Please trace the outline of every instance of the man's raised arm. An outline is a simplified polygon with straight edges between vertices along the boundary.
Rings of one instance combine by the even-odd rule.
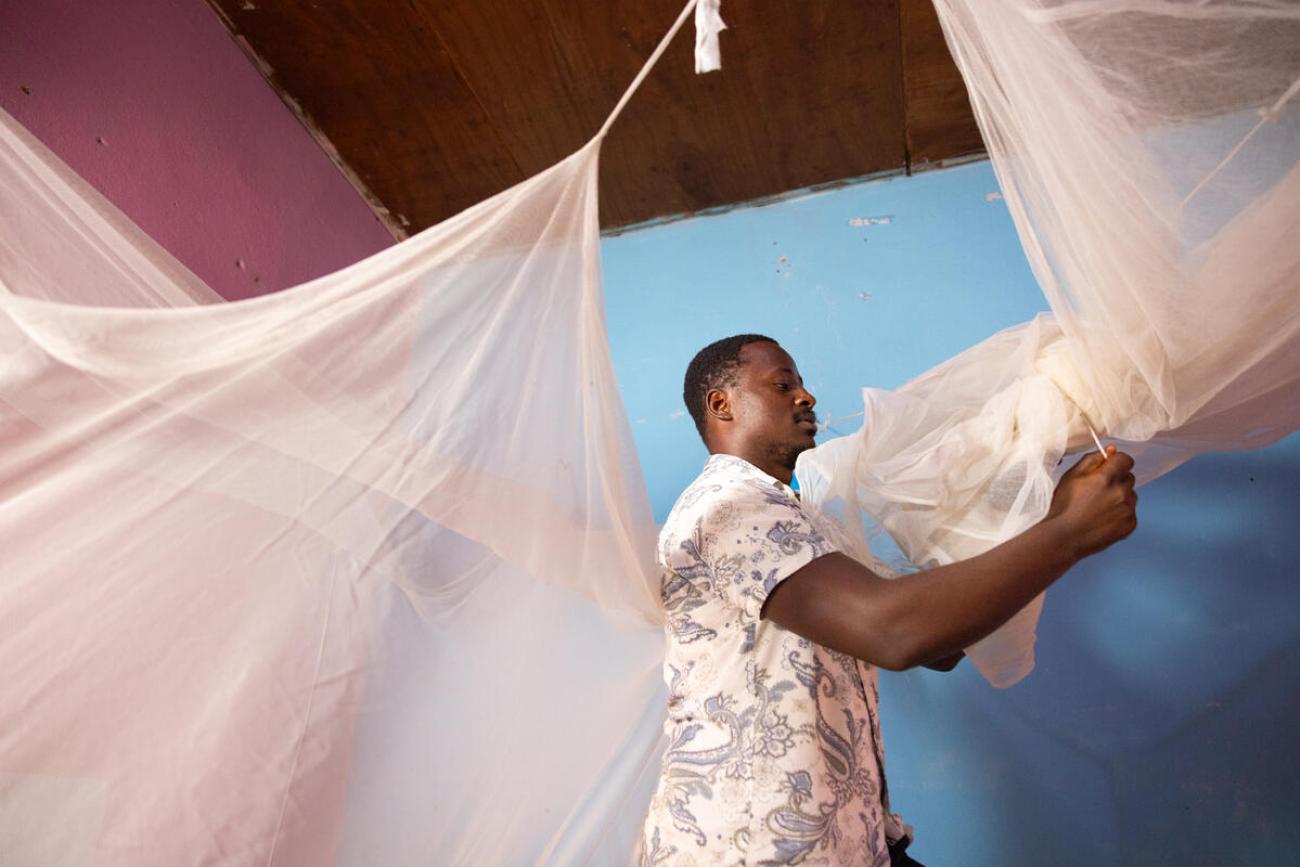
[[[999,627],[1080,560],[1128,536],[1136,528],[1136,494],[1133,489],[1133,458],[1110,447],[1107,461],[1095,453],[1082,458],[1060,481],[1047,517],[1022,534],[972,559],[892,579],[882,578],[848,556],[836,552],[813,560],[777,585],[766,600],[762,616],[805,638],[892,671],[946,662]]]

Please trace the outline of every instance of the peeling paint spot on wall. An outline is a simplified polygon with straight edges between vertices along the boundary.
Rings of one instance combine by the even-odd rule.
[[[869,302],[872,297],[871,293],[864,291],[860,291],[858,294],[858,298],[864,302]]]
[[[252,11],[256,9],[255,4],[249,0],[245,0],[241,7],[242,11]]]
[[[25,95],[30,96],[32,92],[28,86],[24,85],[20,85],[19,90]]]
[[[895,215],[884,215],[875,217],[853,217],[848,220],[848,225],[854,227],[859,227],[871,225],[887,225],[892,224]]]
[[[785,265],[789,263],[789,256],[782,256],[778,258],[777,263],[780,264]]]
[[[104,140],[101,136],[96,136],[95,140],[97,144],[103,146],[106,144]]]
[[[999,191],[995,191],[989,193],[985,195],[985,201],[990,202],[999,201],[1003,200],[1003,196]]]

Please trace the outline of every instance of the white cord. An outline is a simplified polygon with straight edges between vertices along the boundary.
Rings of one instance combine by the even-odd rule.
[[[1229,152],[1186,196],[1181,202],[1180,207],[1185,207],[1189,201],[1199,193],[1242,149],[1251,139],[1266,123],[1275,122],[1285,104],[1300,91],[1300,79],[1296,79],[1291,85],[1273,105],[1259,110],[1260,119],[1250,130]]]
[[[642,83],[695,8],[697,0],[690,0],[622,96],[596,135],[595,139],[603,138],[635,92]]]

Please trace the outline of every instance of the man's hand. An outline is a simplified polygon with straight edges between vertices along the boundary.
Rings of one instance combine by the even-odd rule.
[[[1084,457],[1061,478],[1045,521],[1052,521],[1064,529],[1064,538],[1073,545],[1075,558],[1082,558],[1097,553],[1131,534],[1137,525],[1136,512],[1137,495],[1134,490],[1133,459],[1113,446],[1107,446],[1105,459],[1095,452]]]

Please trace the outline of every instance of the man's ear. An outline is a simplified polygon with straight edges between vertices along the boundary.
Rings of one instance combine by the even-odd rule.
[[[707,393],[705,401],[706,409],[709,415],[722,420],[729,421],[733,419],[729,395],[726,391],[714,388]]]

